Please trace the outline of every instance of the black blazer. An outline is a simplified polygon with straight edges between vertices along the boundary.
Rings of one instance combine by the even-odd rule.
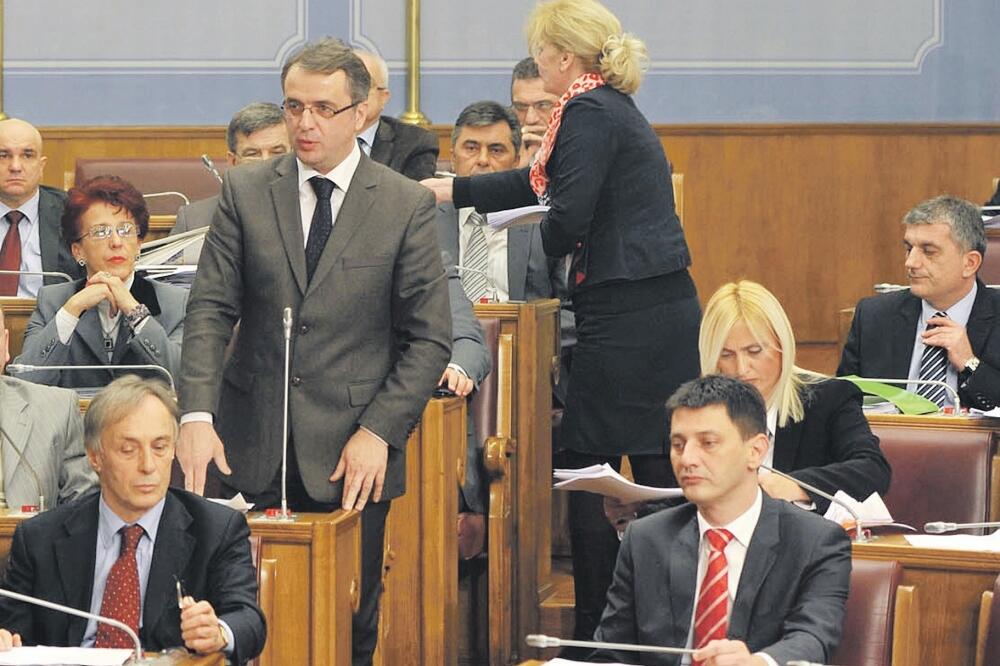
[[[381,116],[380,121],[371,150],[371,159],[386,166],[403,175],[415,180],[420,180],[432,177],[436,171],[437,160],[439,152],[438,140],[435,134],[421,127],[402,122],[392,117]]]
[[[770,499],[765,493],[758,522],[748,548],[730,618],[727,638],[746,642],[751,652],[765,651],[780,665],[793,658],[826,663],[839,641],[851,570],[851,543],[845,532],[837,525],[785,502]],[[695,505],[685,504],[632,522],[625,531],[602,618],[593,638],[598,641],[676,646],[685,646],[693,613],[698,561],[699,532]],[[594,659],[663,666],[680,664],[680,655],[600,651]]]
[[[906,379],[909,374],[917,325],[921,310],[921,299],[904,290],[862,299],[857,305],[847,340],[845,344],[837,374]],[[974,373],[959,373],[958,392],[963,405],[989,410],[1000,404],[1000,333],[996,330],[1000,319],[1000,292],[987,287],[977,279],[978,290],[966,329],[973,352],[982,362]]]
[[[587,278],[575,288],[580,291],[603,283],[639,280],[684,270],[691,263],[688,248],[675,210],[670,167],[657,136],[631,98],[606,85],[573,98],[565,107],[555,145],[547,165],[551,209],[540,224],[544,249],[549,256],[563,256],[576,250],[578,242],[582,242],[582,266]],[[529,183],[529,168],[455,179],[453,196],[456,208],[473,205],[482,213],[538,203]]]
[[[242,514],[181,490],[169,489],[159,525],[145,594],[140,639],[144,649],[157,651],[183,645],[179,623],[175,576],[196,600],[209,600],[219,618],[227,623],[234,633],[233,661],[241,664],[262,652],[266,636],[265,619],[256,602],[257,584],[249,547],[249,528]],[[23,522],[16,528],[3,584],[6,589],[89,611],[93,589],[100,493],[94,493]],[[25,645],[80,646],[88,620],[7,599],[0,599],[0,627],[19,633]]]
[[[63,243],[61,236],[61,221],[67,195],[64,190],[42,185],[39,189],[39,235],[42,260],[42,270],[67,273],[75,280],[85,276],[85,270],[74,260],[69,248],[69,243]],[[43,281],[45,285],[64,282],[61,278],[53,277],[45,277]]]

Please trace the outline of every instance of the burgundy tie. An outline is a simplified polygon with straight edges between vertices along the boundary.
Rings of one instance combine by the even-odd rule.
[[[139,525],[124,526],[120,531],[122,547],[119,557],[113,565],[106,581],[100,614],[122,622],[138,632],[140,609],[140,586],[136,554],[137,545],[145,530]],[[134,648],[133,640],[124,632],[107,624],[99,624],[94,646],[100,648]]]
[[[10,225],[0,248],[0,270],[18,271],[21,267],[21,242],[18,224],[26,216],[18,210],[12,210],[4,216]],[[16,296],[18,291],[19,275],[0,274],[0,296]]]

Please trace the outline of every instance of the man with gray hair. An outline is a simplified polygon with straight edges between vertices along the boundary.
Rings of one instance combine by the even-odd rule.
[[[284,122],[284,114],[276,104],[264,102],[254,102],[240,109],[232,118],[227,129],[227,159],[230,166],[255,163],[288,153],[291,148]],[[179,207],[174,227],[169,235],[175,235],[210,225],[219,199],[218,195]],[[181,264],[197,264],[203,241],[197,241],[185,249]]]
[[[434,176],[439,150],[437,136],[422,127],[402,122],[392,117],[381,115],[391,96],[388,81],[388,69],[386,63],[378,54],[356,48],[354,52],[364,63],[370,74],[371,80],[365,123],[358,135],[358,141],[363,151],[372,159],[416,181]]]
[[[100,481],[100,491],[21,523],[15,531],[4,586],[10,590],[64,604],[123,622],[138,634],[145,649],[160,650],[182,646],[201,654],[223,652],[233,663],[242,664],[261,653],[266,635],[264,615],[256,603],[257,583],[249,546],[250,531],[243,514],[187,492],[168,488],[178,431],[178,409],[172,392],[161,382],[128,375],[112,382],[94,398],[85,417],[84,428],[87,456]],[[0,648],[21,644],[131,648],[133,644],[126,633],[107,625],[4,598],[0,606]],[[182,600],[178,598],[178,581],[184,591]]]
[[[1000,294],[976,278],[986,250],[986,237],[978,206],[947,194],[919,203],[903,219],[906,271],[911,289],[865,298],[858,303],[837,375],[944,381],[958,392],[962,405],[988,410],[1000,405]],[[912,389],[943,407],[952,403],[944,387],[913,384]]]

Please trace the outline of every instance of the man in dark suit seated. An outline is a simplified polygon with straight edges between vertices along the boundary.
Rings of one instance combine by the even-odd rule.
[[[546,132],[554,109],[560,97],[546,91],[534,58],[529,56],[518,62],[512,72],[511,87],[511,106],[521,125],[522,146],[518,167],[530,166]]]
[[[906,270],[911,289],[865,298],[858,302],[837,374],[900,379],[944,381],[957,391],[963,405],[988,410],[1000,405],[1000,293],[987,287],[976,277],[986,250],[986,235],[978,207],[968,201],[945,195],[918,204],[903,219]],[[953,403],[943,386],[914,386],[914,390],[943,407]]]
[[[711,375],[684,383],[670,399],[670,462],[689,503],[633,521],[625,531],[605,609],[594,639],[599,641],[695,648],[693,657],[661,654],[599,651],[594,659],[665,666],[681,664],[775,666],[791,660],[826,662],[840,639],[851,568],[850,541],[840,526],[786,502],[769,498],[758,486],[758,468],[768,448],[765,401],[751,385],[721,375]]]
[[[48,271],[67,273],[73,280],[84,276],[69,251],[68,246],[60,241],[60,220],[63,212],[66,194],[63,190],[40,185],[46,160],[42,152],[42,137],[35,127],[19,118],[0,121],[0,241],[0,270]],[[41,285],[61,282],[61,278],[30,275],[0,275],[0,296],[16,296],[24,298],[35,298]]]
[[[365,123],[358,133],[358,141],[364,153],[374,160],[415,181],[431,177],[435,174],[439,150],[436,134],[420,127],[381,114],[391,95],[388,82],[388,69],[384,60],[372,52],[356,49],[354,53],[362,60],[370,74],[371,80]]]
[[[100,491],[24,522],[16,529],[3,585],[7,589],[116,619],[133,627],[146,650],[160,650],[182,645],[202,655],[222,651],[233,663],[243,663],[261,653],[266,633],[264,616],[256,604],[257,584],[249,547],[249,528],[242,514],[181,490],[168,489],[178,430],[178,409],[172,392],[161,383],[130,375],[112,382],[92,401],[85,418],[85,440],[88,457],[100,480]],[[96,622],[4,598],[0,602],[0,646],[32,644],[55,646],[133,647],[126,633]],[[178,580],[186,592],[181,609],[176,588]]]

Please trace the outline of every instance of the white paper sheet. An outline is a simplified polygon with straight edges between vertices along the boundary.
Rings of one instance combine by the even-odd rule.
[[[487,223],[492,229],[497,230],[503,229],[513,225],[536,224],[540,222],[542,218],[549,208],[548,206],[533,205],[509,210],[487,213]]]
[[[681,497],[683,493],[680,488],[666,488],[646,486],[631,482],[606,464],[577,469],[554,469],[555,482],[553,489],[586,491],[616,498],[625,503]]]
[[[842,491],[837,491],[834,497],[850,506],[859,516],[863,526],[887,525],[893,523],[893,519],[882,499],[878,493],[873,493],[863,502],[859,502]],[[854,518],[844,507],[832,502],[824,516],[825,518],[841,525],[853,523]]]
[[[246,502],[245,498],[242,495],[242,493],[237,493],[237,495],[229,499],[213,498],[209,498],[210,501],[223,505],[245,514],[246,513],[253,508],[254,504]]]
[[[971,552],[1000,552],[1000,529],[991,534],[983,535],[956,534],[944,535],[905,535],[906,540],[915,547],[966,551]]]
[[[0,665],[36,665],[41,666],[65,664],[72,664],[82,666],[122,666],[132,655],[134,651],[127,649],[69,648],[39,646],[14,648],[0,653]]]

